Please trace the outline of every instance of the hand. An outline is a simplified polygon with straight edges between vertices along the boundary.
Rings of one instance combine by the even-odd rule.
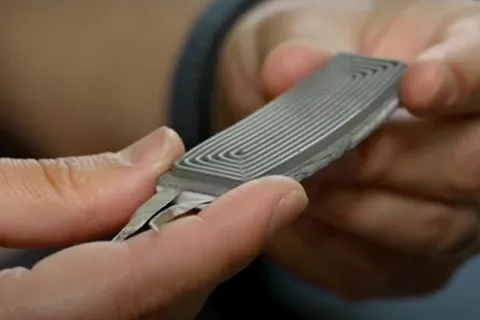
[[[410,64],[401,82],[401,100],[412,116],[393,119],[358,148],[317,176],[304,182],[310,202],[306,212],[289,228],[278,234],[269,246],[269,254],[293,272],[316,285],[346,298],[357,299],[425,294],[441,288],[460,264],[477,252],[479,236],[480,158],[480,4],[472,1],[402,1],[388,0],[366,1],[339,1],[305,0],[291,1],[274,0],[264,2],[241,21],[225,43],[220,64],[218,112],[225,120],[234,121],[246,116],[302,79],[338,51],[356,52],[376,57],[399,59]]]
[[[247,184],[221,197],[197,216],[183,218],[167,225],[158,232],[148,231],[122,243],[96,242],[75,246],[55,254],[41,261],[30,270],[16,268],[0,272],[0,319],[46,319],[50,320],[79,319],[137,319],[159,314],[162,319],[192,318],[216,284],[239,270],[260,252],[268,238],[279,228],[292,221],[306,206],[306,197],[301,186],[287,179],[273,177]],[[0,159],[0,245],[14,247],[63,245],[107,235],[121,228],[135,209],[151,195],[158,176],[169,168],[174,160],[182,154],[183,148],[179,137],[169,129],[160,129],[121,152],[88,157],[34,161]]]

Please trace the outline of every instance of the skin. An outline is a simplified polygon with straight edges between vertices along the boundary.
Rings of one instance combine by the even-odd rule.
[[[393,119],[362,145],[327,170],[303,183],[303,188],[288,179],[270,178],[237,189],[197,216],[176,221],[158,233],[144,233],[123,245],[96,243],[74,247],[44,260],[30,270],[4,270],[0,295],[4,314],[27,318],[64,319],[64,315],[95,318],[134,318],[158,312],[166,318],[191,317],[200,307],[210,289],[243,266],[266,246],[269,254],[299,276],[328,291],[350,299],[416,295],[436,291],[446,283],[455,270],[478,250],[470,241],[479,231],[478,210],[472,203],[480,188],[477,159],[480,127],[478,116],[480,88],[480,6],[472,1],[396,1],[390,0],[333,2],[318,0],[269,0],[250,12],[237,24],[224,43],[219,68],[214,124],[218,130],[244,117],[294,85],[339,50],[402,60],[410,64],[400,86],[401,101],[411,116]],[[131,14],[125,1],[109,16],[109,24],[92,21],[92,28],[78,28],[91,14],[88,1],[75,9],[50,2],[50,8],[28,10],[20,4],[2,4],[16,19],[0,19],[13,39],[25,39],[35,31],[36,41],[46,49],[39,51],[28,41],[11,41],[11,46],[3,87],[7,125],[14,135],[37,146],[37,155],[56,156],[116,150],[160,124],[158,90],[157,76],[166,78],[174,56],[163,65],[158,50],[130,45],[134,39],[148,46],[162,27],[154,28],[142,14]],[[133,209],[151,194],[155,177],[168,169],[172,161],[183,153],[181,145],[174,133],[165,148],[165,133],[155,133],[130,151],[78,159],[21,162],[4,159],[2,175],[6,184],[2,202],[2,245],[22,247],[79,242],[115,230],[127,220]],[[73,45],[55,51],[74,32],[80,32],[82,41],[95,47],[114,32],[132,40],[97,47],[93,58],[86,59],[85,45]],[[270,227],[277,205],[291,193],[294,199],[281,214],[274,233]],[[24,27],[36,17],[46,19],[54,7],[65,20]],[[38,72],[49,63],[62,65],[54,72]],[[62,120],[56,129],[51,126],[52,115]],[[154,69],[130,61],[158,63]],[[80,223],[95,216],[96,225]],[[77,67],[72,61],[86,62],[88,67]],[[13,232],[20,226],[30,232]],[[10,212],[25,216],[20,220]],[[306,207],[305,192],[310,200]]]
[[[149,231],[123,242],[91,242],[74,246],[56,253],[40,261],[30,270],[23,268],[6,269],[0,272],[0,318],[5,319],[159,319],[192,319],[216,285],[245,267],[263,248],[271,235],[298,217],[305,207],[307,199],[302,187],[293,181],[282,177],[270,177],[247,184],[224,195],[199,214],[172,222],[158,232]],[[23,247],[72,244],[92,240],[118,229],[127,222],[133,210],[152,195],[157,177],[168,169],[173,161],[183,154],[183,147],[179,138],[171,129],[161,128],[122,151],[93,156],[40,161],[3,159],[0,163],[1,181],[0,246]]]
[[[343,297],[356,300],[381,297],[418,295],[436,291],[444,285],[459,265],[478,251],[479,222],[479,214],[475,199],[480,191],[479,166],[474,160],[478,153],[480,90],[480,4],[469,1],[378,1],[373,9],[367,1],[350,2],[350,7],[325,1],[278,1],[267,2],[242,20],[226,42],[223,51],[225,59],[221,60],[219,105],[217,113],[229,115],[219,128],[246,116],[302,79],[338,51],[347,51],[384,58],[398,59],[410,64],[400,84],[400,97],[405,108],[412,116],[395,117],[362,145],[326,170],[304,182],[310,203],[303,215],[291,226],[276,236],[269,246],[269,254],[296,274],[316,285]]]
[[[164,98],[177,51],[193,18],[207,1],[158,2],[104,1],[61,2],[46,0],[40,5],[32,1],[0,3],[0,38],[2,74],[0,88],[2,131],[9,134],[6,140],[11,146],[14,139],[23,148],[17,153],[38,158],[70,156],[53,160],[26,160],[0,159],[0,246],[14,248],[65,246],[98,239],[117,231],[128,221],[134,210],[153,194],[157,177],[168,170],[173,162],[183,154],[183,145],[176,133],[166,128],[155,130],[165,122]],[[227,194],[199,214],[169,224],[159,232],[147,232],[123,243],[95,242],[72,246],[40,261],[30,270],[22,268],[7,269],[0,272],[0,319],[159,319],[192,319],[215,286],[242,269],[263,250],[269,237],[298,216],[307,204],[304,189],[296,182],[280,177],[271,177],[245,185]],[[71,157],[75,155],[101,153],[95,156]]]

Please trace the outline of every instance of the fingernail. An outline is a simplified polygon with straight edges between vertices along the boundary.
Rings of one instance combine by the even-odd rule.
[[[280,201],[277,206],[274,213],[271,218],[270,223],[270,233],[271,235],[275,233],[280,229],[286,225],[294,220],[305,208],[308,202],[308,198],[303,190],[292,190],[285,194]]]
[[[168,127],[161,127],[126,148],[119,153],[126,162],[137,165],[148,165],[156,163],[163,160],[165,154],[169,152],[175,139],[174,140],[176,134]]]

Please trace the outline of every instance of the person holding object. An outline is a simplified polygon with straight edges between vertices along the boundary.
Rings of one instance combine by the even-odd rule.
[[[173,99],[162,110],[152,108],[158,93],[158,72],[167,75],[169,60],[146,67],[137,62],[159,59],[148,32],[139,38],[139,29],[150,30],[152,8],[145,4],[119,4],[112,14],[107,0],[95,7],[106,14],[87,28],[77,28],[82,19],[58,20],[69,27],[56,32],[49,24],[34,28],[39,38],[48,33],[50,42],[42,42],[42,50],[32,51],[24,41],[13,41],[34,32],[20,23],[36,20],[19,9],[22,4],[3,5],[14,19],[0,19],[10,37],[6,78],[5,100],[18,108],[3,110],[13,134],[27,141],[34,141],[40,155],[52,156],[110,150],[165,122],[166,109],[170,107],[174,126],[189,148],[207,137],[204,128],[210,128],[210,134],[243,118],[294,85],[339,50],[404,61],[410,65],[401,83],[400,94],[402,103],[412,116],[393,119],[371,138],[331,168],[327,177],[309,179],[302,186],[283,178],[269,178],[246,185],[219,199],[199,216],[176,221],[158,233],[149,232],[129,240],[127,244],[94,243],[71,248],[40,261],[30,272],[20,269],[3,271],[1,309],[12,318],[58,319],[71,318],[137,318],[158,312],[165,318],[177,316],[177,310],[190,312],[179,316],[192,318],[214,286],[242,267],[262,251],[296,275],[329,292],[350,299],[412,296],[436,291],[445,284],[458,267],[478,252],[479,234],[480,167],[475,160],[478,153],[480,90],[480,5],[474,1],[420,0],[415,1],[373,0],[369,1],[285,0],[253,1],[232,20],[211,63],[212,91],[200,93],[196,110]],[[160,131],[170,139],[166,150],[157,133],[133,147],[135,151],[96,157],[62,159],[54,161],[4,161],[4,187],[2,245],[29,247],[84,241],[117,230],[152,190],[154,181],[182,152],[178,138],[168,130]],[[38,121],[54,115],[63,119],[64,135],[54,135],[49,121]],[[77,38],[70,48],[50,39],[66,39],[74,33]],[[78,18],[83,13],[66,5],[57,9]],[[47,9],[37,9],[37,21],[51,17]],[[99,45],[93,54],[77,42]],[[282,217],[273,231],[269,228],[272,217]],[[49,73],[49,62],[66,66]],[[125,38],[138,40],[134,45],[125,46]],[[191,4],[191,17],[202,6]],[[208,119],[185,116],[209,113]],[[174,84],[181,84],[182,74],[176,74]],[[31,303],[20,306],[19,295]],[[102,47],[102,34],[111,41]],[[75,54],[84,65],[73,64]],[[173,4],[162,12],[175,12]],[[104,121],[100,115],[114,117]]]
[[[271,177],[245,185],[224,196],[198,215],[189,217],[170,223],[159,232],[149,231],[124,242],[92,242],[71,247],[46,258],[29,270],[22,268],[6,269],[0,273],[0,318],[5,319],[138,319],[151,314],[166,319],[190,318],[198,311],[207,295],[217,284],[242,268],[259,253],[270,236],[297,217],[307,203],[302,187],[283,177]],[[154,187],[156,177],[169,168],[172,162],[182,154],[183,148],[179,137],[170,129],[162,128],[119,153],[109,153],[96,156],[35,161],[31,160],[2,160],[0,164],[1,172],[1,245],[12,247],[33,247],[65,244],[93,239],[120,228],[135,208],[148,198]]]

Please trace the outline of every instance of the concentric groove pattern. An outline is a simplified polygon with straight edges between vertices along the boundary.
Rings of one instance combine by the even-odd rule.
[[[176,162],[170,172],[159,179],[158,185],[217,196],[247,181],[269,175],[285,175],[300,181],[323,168],[365,139],[394,112],[398,105],[398,82],[405,68],[404,64],[400,62],[342,53],[337,55],[297,86],[240,122],[217,134],[185,154],[183,158]]]

